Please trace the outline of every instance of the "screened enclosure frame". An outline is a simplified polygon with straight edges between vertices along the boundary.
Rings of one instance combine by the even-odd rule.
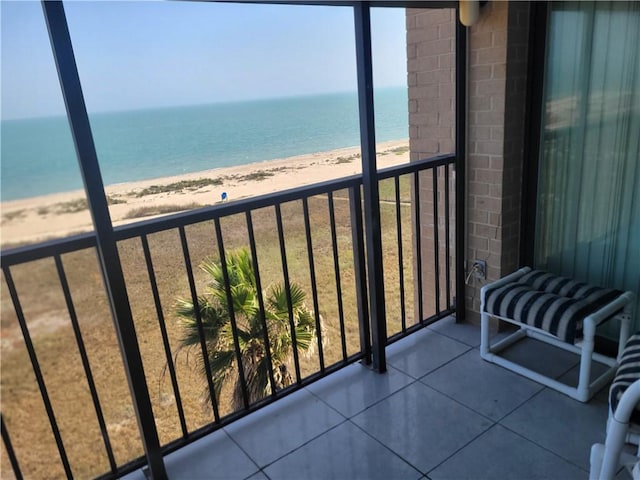
[[[167,478],[163,455],[197,438],[190,438],[168,449],[161,447],[157,431],[140,350],[135,333],[134,322],[117,245],[118,235],[112,223],[102,177],[62,1],[42,1],[42,6],[76,152],[94,228],[92,233],[79,236],[77,241],[84,245],[95,245],[135,412],[149,475],[153,478]],[[457,2],[318,2],[258,1],[250,3],[337,6],[354,9],[354,22],[362,170],[364,235],[363,242],[367,278],[361,279],[368,284],[368,313],[367,324],[370,329],[370,352],[364,352],[363,360],[380,373],[386,371],[385,348],[388,342],[385,310],[381,228],[378,183],[384,176],[377,170],[376,159],[370,12],[371,7],[457,8]],[[467,48],[466,29],[457,21],[455,59],[456,83],[455,154],[436,159],[434,164],[453,165],[456,173],[455,184],[456,217],[455,276],[456,299],[454,307],[457,321],[463,321],[465,312],[464,275],[466,103],[466,80]],[[66,473],[71,477],[71,469],[61,449],[61,440],[56,437]],[[13,253],[14,257],[30,258],[29,247],[24,247]],[[9,448],[9,456],[13,466],[13,450]],[[5,437],[4,419],[2,417],[2,432]],[[4,444],[11,446],[8,435]],[[243,411],[239,417],[256,409]],[[59,259],[60,252],[56,250],[53,254]],[[257,409],[270,402],[262,402]],[[113,460],[111,468],[115,475]],[[11,290],[10,276],[8,282]]]

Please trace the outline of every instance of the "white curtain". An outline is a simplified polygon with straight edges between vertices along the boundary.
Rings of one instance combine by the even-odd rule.
[[[566,276],[596,284],[635,292],[638,297],[636,304],[635,329],[640,328],[640,2],[551,2],[547,46],[542,143],[539,172],[535,249],[536,266]],[[611,330],[601,332],[611,336]]]

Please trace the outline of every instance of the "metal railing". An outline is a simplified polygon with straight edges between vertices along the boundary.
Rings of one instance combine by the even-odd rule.
[[[177,426],[160,441],[163,456],[253,411],[354,362],[371,363],[371,330],[378,319],[369,316],[361,175],[116,227],[114,232],[119,247],[132,250],[121,258],[144,266],[135,269],[136,281],[126,276],[131,303],[141,301],[132,294],[143,288],[153,299],[143,327],[133,340],[139,345],[148,343],[139,333],[153,330],[158,341],[145,349],[160,354],[169,381],[168,394],[176,414],[170,415],[160,407],[160,398],[153,397],[155,423],[168,421]],[[121,460],[114,450],[120,439],[104,411],[114,409],[94,380],[100,364],[92,361],[93,347],[86,342],[88,331],[76,306],[88,300],[75,298],[68,276],[80,266],[68,264],[66,255],[96,250],[97,246],[94,234],[81,235],[1,252],[2,269],[10,300],[3,304],[3,327],[17,321],[52,438],[32,434],[29,423],[13,415],[23,407],[17,396],[3,392],[1,424],[5,458],[17,478],[33,476],[33,456],[27,451],[49,445],[47,452],[57,451],[57,456],[40,455],[39,462],[46,458],[50,475],[117,477],[146,465],[147,456]],[[452,233],[455,228],[453,173],[454,155],[448,155],[378,171],[383,219],[384,295],[398,305],[387,309],[387,344],[453,312],[454,282]],[[161,292],[160,283],[173,285],[171,292],[185,295],[197,306],[207,282],[193,266],[207,257],[216,258],[222,268],[228,305],[233,305],[225,259],[234,247],[241,244],[250,250],[255,276],[259,315],[263,324],[261,344],[268,363],[269,389],[259,401],[249,402],[248,387],[235,310],[229,312],[236,368],[233,379],[239,383],[244,398],[241,408],[229,408],[229,400],[214,385],[202,318],[195,308],[200,352],[204,366],[210,420],[196,424],[185,411],[201,399],[185,396],[184,373],[189,368],[176,354],[180,331],[178,324],[168,321],[176,315],[173,305],[166,306],[167,292]],[[45,288],[61,291],[83,374],[77,382],[86,384],[102,445],[93,444],[91,450],[101,450],[106,471],[77,470],[78,456],[69,454],[81,442],[82,427],[69,425],[68,413],[60,409],[81,407],[51,402],[53,390],[63,388],[43,373],[43,355],[51,338],[34,339],[24,306],[33,301],[33,292],[22,291],[14,278],[14,269],[41,269],[43,262],[54,264],[53,282]],[[265,285],[276,277],[283,280],[288,308],[294,382],[283,388],[276,388],[274,365],[265,304]],[[309,287],[316,334],[315,355],[304,360],[296,342],[291,305],[291,285],[294,278]],[[171,235],[174,239],[170,257],[181,275],[159,273],[157,262],[160,257],[166,260],[168,252],[153,249],[158,235]],[[133,381],[154,384],[148,359],[143,359],[147,378],[134,378]],[[356,341],[347,332],[356,330]],[[337,347],[328,353],[327,344]],[[322,325],[331,322],[332,330]],[[64,412],[65,422],[58,420]]]

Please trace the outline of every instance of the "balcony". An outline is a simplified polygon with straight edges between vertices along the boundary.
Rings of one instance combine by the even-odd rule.
[[[463,202],[487,199],[465,191],[465,31],[457,26],[456,56],[455,149],[455,153],[427,159],[420,151],[412,164],[384,171],[376,170],[368,8],[355,3],[363,174],[267,196],[251,198],[113,228],[99,170],[75,65],[58,65],[83,172],[90,174],[87,191],[95,232],[2,252],[3,322],[10,323],[22,353],[12,378],[30,385],[7,388],[2,407],[2,476],[48,477],[145,478],[145,474],[173,478],[587,478],[590,445],[603,440],[608,405],[604,390],[588,404],[581,404],[479,358],[479,328],[453,320],[452,313],[465,314],[465,300],[477,303],[478,295],[465,285],[464,259],[485,257],[503,225],[502,204],[506,195],[499,194],[495,228],[482,228],[481,244],[466,252]],[[313,365],[300,363],[293,337],[292,385],[275,388],[274,365],[269,357],[270,389],[260,401],[249,400],[243,374],[238,375],[245,403],[237,409],[221,403],[207,370],[208,410],[203,413],[201,389],[185,387],[186,367],[174,364],[179,331],[170,322],[175,312],[166,299],[188,296],[195,305],[207,283],[196,267],[206,257],[224,258],[225,251],[238,247],[248,248],[264,283],[290,279],[307,284],[317,340]],[[570,382],[576,375],[577,359],[532,341],[514,346],[507,354],[543,373]],[[60,12],[48,12],[56,59],[70,58],[65,22]],[[31,328],[45,313],[61,312],[67,330],[38,338]],[[238,329],[230,320],[236,366],[243,368]],[[95,334],[98,316],[114,341],[108,346]],[[126,366],[117,382],[107,375],[122,358]],[[207,357],[201,317],[196,316],[200,338],[197,347]],[[269,352],[270,333],[262,333],[263,352]],[[323,328],[320,310],[331,323],[329,336]],[[24,404],[29,402],[40,408],[38,419]],[[100,294],[85,295],[83,288],[95,285]],[[263,298],[258,313],[266,323]],[[332,344],[325,352],[320,334]],[[91,415],[91,422],[84,422],[80,410]],[[51,381],[51,370],[64,372]],[[107,307],[113,308],[115,327]]]
[[[381,203],[382,213],[404,210],[383,227],[384,244],[385,289],[397,297],[388,299],[387,331],[381,342],[386,355],[387,373],[379,374],[366,365],[374,348],[367,334],[359,338],[365,342],[356,348],[358,334],[366,331],[368,322],[363,322],[367,293],[363,263],[360,176],[120,227],[115,231],[122,253],[142,262],[136,272],[125,275],[131,291],[152,290],[150,331],[138,323],[138,339],[147,371],[150,355],[166,359],[167,371],[163,389],[157,388],[157,378],[146,376],[149,391],[157,424],[180,423],[170,435],[165,431],[156,457],[164,462],[169,478],[424,478],[478,478],[480,471],[488,478],[587,478],[590,444],[603,441],[607,412],[606,391],[585,406],[479,358],[480,328],[453,319],[454,289],[449,226],[453,232],[449,185],[451,156],[397,167],[378,173],[381,189],[390,200]],[[260,270],[271,262],[286,262],[292,240],[289,234],[285,248],[283,230],[271,227],[291,205],[303,205],[297,228],[301,243],[331,254],[303,259],[305,272],[326,263],[329,271],[350,278],[331,288],[326,277],[315,278],[310,285],[321,306],[333,302],[336,286],[358,305],[342,305],[349,314],[336,316],[330,340],[334,349],[314,371],[294,358],[295,370],[303,372],[290,386],[233,412],[215,395],[213,418],[194,426],[193,413],[198,397],[185,397],[184,367],[174,362],[176,331],[168,321],[173,314],[156,290],[168,272],[187,272],[177,294],[202,291],[203,280],[192,266],[204,254],[225,253],[221,235],[212,245],[214,227],[201,239],[198,232],[212,222],[219,229],[235,214],[254,220],[275,207],[275,217],[246,223],[252,249],[261,260]],[[104,441],[95,438],[94,451],[105,462],[104,446],[112,466],[92,468],[106,478],[144,478],[145,457],[134,458],[122,445],[134,444],[110,420],[106,409],[113,409],[113,400],[97,382],[102,367],[91,361],[97,347],[76,317],[77,284],[65,268],[80,251],[91,255],[96,237],[86,235],[3,252],[3,264],[14,311],[29,351],[34,371],[40,372],[39,393],[48,409],[49,429],[36,444],[54,470],[84,477],[74,443],[83,441],[82,428],[68,415],[69,409],[60,403],[61,385],[49,381],[47,361],[40,357],[44,345],[32,338],[21,307],[34,305],[34,292],[20,287],[31,264],[38,265],[43,281],[49,274],[64,294],[61,307],[67,306],[84,369],[78,384],[88,383],[91,393],[84,411],[94,408]],[[531,340],[514,346],[508,354],[542,373],[572,383],[578,359]],[[18,454],[19,471],[34,468],[25,440],[29,427],[10,413],[22,408],[20,401],[3,399],[4,451]],[[173,269],[157,269],[158,247],[153,241],[173,235]],[[442,201],[421,212],[422,224],[417,224],[418,197],[428,185]],[[418,264],[417,252],[423,252],[421,260],[441,266],[437,278],[409,268],[402,280],[403,265]],[[304,228],[318,208],[336,207],[327,224],[314,220],[314,231]],[[349,249],[337,249],[336,235],[317,236],[318,229],[352,238]],[[255,247],[277,229],[271,255]],[[418,248],[403,239],[418,230],[427,232]],[[401,192],[412,192],[414,202],[401,202]],[[142,297],[129,298],[136,312]],[[153,330],[158,342],[146,342]],[[348,347],[344,331],[352,333]],[[135,422],[132,411],[127,421]]]
[[[359,176],[116,228],[116,239],[123,255],[132,255],[141,266],[124,277],[132,291],[142,291],[138,283],[153,293],[151,328],[159,341],[147,343],[148,333],[136,333],[147,372],[149,355],[166,358],[167,372],[164,386],[176,400],[167,402],[154,377],[138,378],[137,385],[147,383],[153,409],[152,425],[181,422],[168,437],[165,431],[155,458],[163,462],[169,478],[382,478],[587,478],[591,444],[604,441],[608,399],[604,390],[588,404],[582,404],[480,359],[480,327],[455,321],[453,269],[453,190],[449,190],[452,157],[443,157],[381,171],[377,178],[386,197],[381,203],[382,214],[397,212],[384,227],[385,291],[390,292],[385,338],[380,339],[388,370],[381,375],[367,365],[375,349],[366,333],[367,282],[364,269],[361,182]],[[326,251],[330,254],[302,257],[304,274],[324,263],[337,279],[313,278],[311,288],[321,306],[335,301],[334,293],[350,291],[352,313],[335,316],[331,344],[342,355],[328,355],[313,372],[295,358],[296,382],[258,402],[245,402],[244,408],[231,412],[214,394],[213,419],[193,428],[194,397],[183,396],[183,378],[169,343],[177,338],[168,321],[173,311],[164,304],[157,290],[163,275],[185,275],[177,294],[202,292],[203,280],[192,266],[203,255],[224,254],[222,225],[235,215],[242,215],[251,247],[261,260],[260,270],[271,262],[286,264],[292,241],[280,224],[288,208],[302,203],[302,215],[295,216],[299,240],[311,252]],[[92,234],[2,252],[3,267],[15,318],[21,327],[45,406],[51,429],[36,442],[25,431],[31,427],[10,414],[23,407],[19,400],[3,403],[3,439],[7,455],[17,454],[20,472],[34,467],[28,445],[44,456],[54,472],[83,477],[74,443],[84,442],[83,427],[69,417],[69,409],[60,403],[61,392],[72,387],[48,383],[47,362],[38,356],[44,347],[31,335],[22,307],[35,305],[34,292],[20,287],[31,264],[40,265],[39,275],[63,287],[62,309],[66,304],[84,369],[78,384],[88,384],[103,440],[95,439],[94,454],[109,457],[111,468],[93,467],[104,478],[144,479],[149,457],[135,457],[124,447],[136,444],[117,429],[104,412],[114,400],[93,383],[101,367],[90,360],[96,348],[75,316],[77,282],[64,268],[80,252],[91,254],[96,245]],[[576,380],[578,358],[529,339],[510,348],[506,355],[544,374],[570,383]],[[158,248],[153,240],[173,235],[173,269],[157,269]],[[417,211],[426,186],[432,189],[433,209]],[[317,236],[321,229],[352,239],[347,248],[338,249],[337,235]],[[421,275],[421,262],[440,266],[437,276]],[[328,208],[327,224],[310,219],[319,208]],[[411,245],[412,231],[423,231],[423,238]],[[267,239],[273,253],[255,247]],[[352,342],[347,346],[344,331],[351,331]],[[132,307],[142,301],[142,297],[130,297]],[[254,221],[273,209],[267,220]],[[402,202],[402,191],[413,202]],[[341,284],[341,272],[351,279]],[[127,420],[134,426],[134,415],[131,411]],[[123,447],[130,460],[123,463]],[[318,341],[318,354],[323,352],[323,343]],[[91,400],[81,408],[92,409]]]
[[[590,444],[603,441],[607,412],[606,390],[601,391],[589,404],[582,404],[480,359],[479,348],[480,328],[467,324],[456,324],[453,318],[447,318],[395,343],[387,349],[389,372],[380,375],[360,364],[351,365],[166,457],[165,462],[169,479],[216,478],[224,479],[349,478],[353,479],[488,478],[546,478],[583,479],[588,477]],[[521,360],[530,356],[529,364],[564,380],[572,381],[577,360],[554,348],[528,344],[513,349],[509,354]],[[139,469],[125,478],[139,480],[146,478]]]
[[[117,478],[158,461],[161,470],[163,459],[224,428],[239,425],[243,417],[276,401],[286,410],[320,386],[320,380],[343,368],[350,372],[366,368],[353,363],[360,361],[384,372],[386,347],[455,311],[454,236],[455,219],[453,154],[377,171],[383,239],[379,252],[384,266],[385,323],[372,324],[368,299],[379,295],[367,273],[364,219],[366,203],[361,195],[363,176],[355,176],[117,227],[113,231],[118,253],[105,268],[120,268],[126,292],[101,285],[97,261],[98,237],[90,233],[2,251],[1,259],[6,288],[3,306],[3,363],[10,375],[3,376],[2,428],[6,457],[17,476]],[[223,278],[216,303],[228,313],[227,344],[221,346],[202,299],[211,294],[211,271],[197,268],[206,258],[218,263]],[[227,261],[241,249],[249,256],[248,276],[254,279],[251,301],[232,296],[238,274]],[[193,341],[187,354],[178,355],[186,337],[177,312],[176,297],[202,307],[192,311]],[[307,293],[306,330],[298,331],[298,313],[293,314],[295,290],[300,284]],[[116,308],[131,308],[129,330],[119,318],[115,328],[105,308],[109,292]],[[60,320],[51,332],[43,332],[38,319],[54,311]],[[121,345],[132,355],[120,374],[119,353],[114,341],[118,326]],[[272,286],[280,284],[281,306],[273,311]],[[217,363],[220,352],[229,357],[227,368]],[[270,342],[285,346],[287,353],[278,355]],[[263,367],[262,385],[250,375]],[[255,347],[256,356],[247,356],[246,344]],[[35,462],[32,450],[47,460]],[[216,385],[220,371],[227,380]],[[436,363],[440,346],[433,352]]]

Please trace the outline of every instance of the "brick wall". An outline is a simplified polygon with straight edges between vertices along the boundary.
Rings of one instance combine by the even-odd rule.
[[[489,2],[482,8],[479,22],[469,29],[468,118],[466,225],[466,260],[483,259],[487,261],[488,279],[493,280],[517,268],[519,245],[520,202],[528,33],[528,3]],[[412,160],[435,154],[453,151],[455,52],[454,24],[456,20],[454,10],[407,9],[407,33],[410,141]],[[472,321],[478,319],[480,282],[472,279],[466,289],[467,315]],[[433,262],[423,261],[423,274],[427,279],[433,268]],[[423,300],[428,304],[434,300],[423,291]],[[428,203],[421,194],[421,207],[428,209]]]
[[[411,160],[426,158],[441,153],[449,153],[454,151],[454,119],[455,93],[454,86],[455,64],[455,39],[454,22],[455,12],[450,9],[429,10],[425,9],[407,9],[407,44],[409,103],[409,119]]]
[[[450,9],[407,9],[408,80],[409,94],[410,154],[413,161],[447,153],[453,153],[455,148],[455,33],[454,26],[455,12]],[[414,300],[422,300],[424,319],[436,314],[436,292],[434,287],[436,283],[436,250],[434,224],[438,230],[438,260],[441,289],[439,297],[441,309],[446,306],[446,291],[443,285],[446,279],[445,222],[445,181],[444,168],[436,172],[437,192],[437,211],[434,213],[434,180],[432,171],[421,172],[419,182],[419,195],[421,211],[420,226],[420,249],[422,257],[422,291],[415,282]],[[455,216],[455,173],[451,169],[449,176],[451,225]],[[450,237],[451,253],[455,252],[455,236],[452,228]],[[454,262],[451,262],[450,277],[455,278]],[[419,310],[417,303],[414,308],[416,315]],[[418,246],[414,241],[414,252]],[[413,196],[415,202],[416,195],[415,190]]]

